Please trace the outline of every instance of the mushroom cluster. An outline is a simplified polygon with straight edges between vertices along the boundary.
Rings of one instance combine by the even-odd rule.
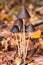
[[[39,8],[39,9],[34,7],[30,4],[31,5],[27,8],[23,5],[24,6],[20,5],[20,4],[15,6],[14,2],[16,2],[14,0],[10,2],[10,0],[6,1],[5,0],[5,5],[1,3],[0,6],[0,64],[3,65],[43,65],[43,7]],[[15,11],[14,13],[14,9],[16,9],[17,8],[19,9],[15,10]]]

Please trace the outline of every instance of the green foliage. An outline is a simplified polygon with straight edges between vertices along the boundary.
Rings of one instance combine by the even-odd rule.
[[[2,0],[0,0],[0,3],[2,3]]]
[[[11,21],[13,19],[11,17],[7,17],[6,19],[7,21]]]
[[[19,9],[15,9],[14,12],[16,14],[20,13],[19,12]]]

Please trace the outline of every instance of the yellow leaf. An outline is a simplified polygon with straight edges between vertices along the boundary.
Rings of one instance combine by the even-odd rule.
[[[4,19],[7,15],[6,14],[2,14],[1,16],[0,14],[1,19]]]
[[[30,35],[31,38],[40,38],[41,36],[41,31],[39,30],[35,32]]]

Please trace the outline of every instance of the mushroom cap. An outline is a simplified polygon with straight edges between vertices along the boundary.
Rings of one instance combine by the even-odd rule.
[[[14,24],[16,27],[17,25],[20,30],[23,26],[23,21],[21,19],[17,19]]]
[[[14,26],[11,31],[11,32],[16,33],[20,32],[19,31],[19,30],[18,26]]]
[[[29,24],[29,25],[26,29],[27,32],[30,33],[34,32],[35,30],[34,26],[31,24]]]
[[[22,8],[17,16],[18,19],[23,19],[30,18],[30,16],[26,8],[24,7],[22,7]]]

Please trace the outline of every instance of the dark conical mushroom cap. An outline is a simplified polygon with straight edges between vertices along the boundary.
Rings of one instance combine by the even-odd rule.
[[[16,33],[20,32],[19,31],[19,28],[16,26],[14,26],[11,31],[11,32]]]
[[[17,19],[14,24],[16,27],[17,25],[20,30],[23,26],[23,21],[21,19]]]
[[[31,24],[30,23],[26,30],[28,33],[31,33],[35,31],[35,29],[33,25]]]
[[[22,7],[22,8],[17,17],[19,19],[31,18],[30,17],[30,16],[28,12],[25,7]]]

